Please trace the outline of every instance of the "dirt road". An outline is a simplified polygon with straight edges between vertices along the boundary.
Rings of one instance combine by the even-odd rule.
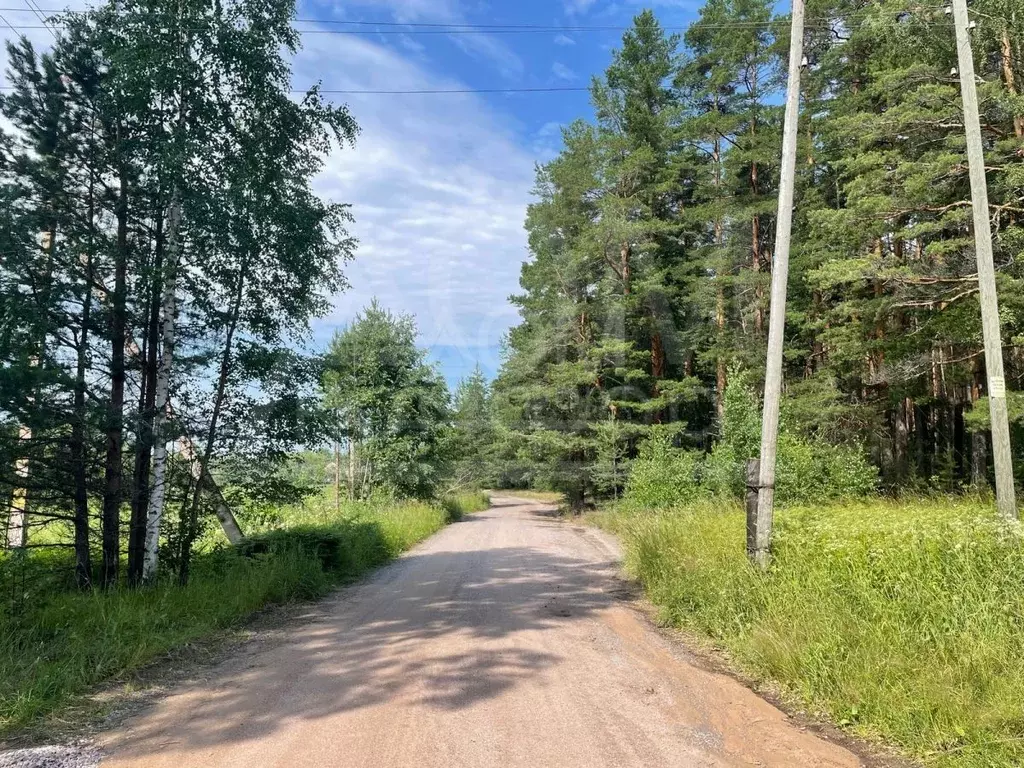
[[[103,766],[245,768],[494,766],[499,767],[709,766],[852,767],[862,764],[853,754],[804,730],[731,678],[706,671],[656,631],[628,601],[624,583],[618,580],[615,546],[598,534],[555,519],[537,504],[496,497],[494,508],[452,525],[370,579],[319,605],[316,618],[299,626],[284,644],[252,651],[215,670],[208,679],[181,689],[105,738]]]

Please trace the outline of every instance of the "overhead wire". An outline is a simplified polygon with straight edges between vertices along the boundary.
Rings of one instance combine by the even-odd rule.
[[[319,93],[330,95],[425,95],[462,94],[499,94],[587,92],[591,88],[584,86],[578,87],[539,87],[501,88],[401,89],[319,89]],[[298,94],[305,94],[316,86],[312,85],[304,89],[290,89],[289,93]],[[14,86],[8,85],[0,85],[0,91],[14,90]]]
[[[478,24],[455,22],[407,22],[348,20],[308,17],[295,18],[296,23],[360,27],[356,29],[298,29],[299,34],[382,35],[442,35],[465,34],[521,34],[540,33],[545,34],[599,32],[623,32],[633,28],[629,26],[601,25],[568,25],[504,24],[500,23]],[[766,28],[779,23],[780,19],[746,20],[719,22],[706,22],[699,19],[686,26],[665,26],[665,31],[683,31],[696,27],[703,29],[747,29]],[[926,5],[896,13],[943,10],[943,5]],[[866,10],[844,14],[843,19],[872,15],[878,11]],[[836,18],[807,19],[807,25],[834,23]],[[54,9],[42,9],[32,0],[26,0],[42,13],[61,13]],[[25,11],[21,8],[0,7],[0,11]],[[36,29],[36,26],[23,26],[19,29]]]
[[[379,26],[391,28],[413,28],[409,30],[396,29],[378,30],[318,30],[298,29],[299,34],[349,34],[356,35],[397,34],[496,34],[518,32],[567,33],[585,31],[625,31],[632,27],[594,26],[495,25],[429,22],[350,21],[333,19],[297,18],[297,22],[306,23],[355,25],[362,27]],[[321,88],[319,92],[326,95],[425,95],[560,93],[587,92],[591,89],[585,86],[551,86],[547,87],[468,88],[376,89]],[[698,19],[688,27],[668,27],[664,29],[687,29],[697,26],[702,29],[767,28],[779,20],[716,22],[702,22]],[[808,20],[808,27],[817,24],[829,26],[839,21],[878,12],[866,9],[836,18]],[[44,27],[29,25],[13,25],[0,14],[0,19],[13,31],[45,28],[56,38],[51,26],[44,23]],[[33,0],[24,0],[36,17],[43,13],[59,13],[51,9],[43,9]],[[944,5],[917,7],[896,13],[900,15],[916,12],[944,10]],[[0,12],[11,11],[26,12],[25,8],[0,7]],[[305,93],[315,86],[304,89],[291,89],[290,93],[299,94]],[[934,26],[944,23],[919,20],[923,24]],[[11,90],[10,86],[0,85],[0,90]]]
[[[47,19],[38,8],[38,7],[34,2],[34,0],[25,0],[25,3],[30,11],[41,21],[44,28],[47,29],[56,42],[57,39],[57,35],[48,23]]]

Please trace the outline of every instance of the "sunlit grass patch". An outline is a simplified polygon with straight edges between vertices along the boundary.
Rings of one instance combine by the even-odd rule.
[[[779,510],[774,562],[767,576],[752,569],[745,556],[745,515],[738,505],[703,503],[658,512],[616,511],[594,519],[622,534],[627,546],[627,568],[640,579],[668,622],[702,632],[726,649],[749,674],[781,684],[792,696],[858,733],[889,739],[925,761],[942,766],[1011,766],[1024,762],[1024,545],[1019,526],[999,519],[988,502],[974,499],[897,502],[877,501]]]

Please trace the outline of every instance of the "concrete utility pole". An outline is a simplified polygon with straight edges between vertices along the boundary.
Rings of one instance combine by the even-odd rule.
[[[782,385],[782,370],[789,259],[792,223],[798,131],[801,68],[803,63],[804,0],[793,0],[787,93],[784,126],[776,237],[772,270],[770,311],[756,521],[751,556],[757,566],[764,569],[769,562],[773,518],[774,492],[780,401]]]
[[[1001,332],[996,287],[983,150],[973,57],[970,40],[970,22],[966,0],[952,0],[962,98],[972,200],[974,230],[991,423],[996,486],[997,506],[1001,514],[1008,518],[1017,517],[1001,339]]]

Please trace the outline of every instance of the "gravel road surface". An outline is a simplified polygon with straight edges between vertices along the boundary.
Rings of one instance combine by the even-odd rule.
[[[618,556],[614,542],[599,533],[554,518],[544,505],[496,496],[494,507],[449,527],[361,583],[318,605],[313,620],[299,624],[286,642],[246,652],[210,672],[207,679],[187,685],[102,738],[103,768],[313,768],[552,767],[764,766],[821,768],[861,766],[856,755],[804,729],[732,678],[705,669],[672,640],[661,635],[631,603],[629,587],[618,578]]]

